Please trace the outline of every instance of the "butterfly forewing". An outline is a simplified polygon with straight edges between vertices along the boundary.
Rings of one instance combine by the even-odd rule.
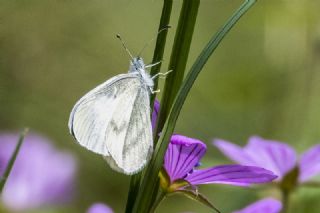
[[[134,95],[132,104],[129,106],[121,105],[114,111],[112,120],[111,120],[106,132],[106,136],[108,134],[107,145],[110,153],[110,157],[106,157],[106,159],[113,168],[126,174],[132,174],[141,170],[148,161],[151,155],[153,143],[152,140],[152,133],[150,115],[149,93],[148,88],[144,85],[139,85],[136,89],[137,91]],[[119,138],[121,145],[112,138]],[[124,108],[129,107],[129,110]],[[130,94],[133,96],[132,91]],[[125,128],[125,131],[121,130]]]
[[[72,111],[69,120],[69,127],[70,131],[75,138],[81,145],[94,152],[106,156],[110,154],[106,143],[107,137],[106,132],[114,115],[115,110],[125,103],[129,111],[132,106],[134,100],[131,98],[131,104],[127,93],[133,94],[138,92],[138,87],[141,83],[136,74],[121,74],[110,79],[89,92],[78,101]],[[122,134],[118,137],[114,138],[115,142],[118,143]],[[124,144],[124,141],[119,142]],[[122,130],[126,132],[126,129]]]

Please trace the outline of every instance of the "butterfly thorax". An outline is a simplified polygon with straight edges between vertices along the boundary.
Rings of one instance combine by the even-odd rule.
[[[148,73],[146,72],[145,65],[142,58],[138,57],[130,61],[130,64],[129,73],[136,73],[140,76],[142,80],[145,85],[152,89],[154,85],[154,83],[152,79]]]

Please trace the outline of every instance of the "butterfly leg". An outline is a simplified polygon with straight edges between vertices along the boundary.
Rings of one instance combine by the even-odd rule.
[[[172,72],[174,70],[170,70],[164,73],[158,73],[150,78],[153,79],[154,79],[158,77],[159,75],[159,78],[165,78],[168,74]]]
[[[163,62],[161,61],[151,64],[146,65],[145,68],[148,68],[159,65],[159,64]]]
[[[152,88],[150,88],[150,92],[153,94],[159,93],[160,91],[160,89],[156,90],[152,90]]]

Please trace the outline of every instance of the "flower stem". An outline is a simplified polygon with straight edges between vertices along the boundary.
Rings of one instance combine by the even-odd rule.
[[[151,209],[150,208],[150,213],[156,212],[155,211],[156,209],[160,204],[166,197],[166,193],[162,190],[160,188],[160,192],[159,192],[157,197],[154,202]]]
[[[131,213],[139,190],[141,180],[142,172],[141,172],[137,174],[136,174],[131,177],[130,184],[127,201],[126,208],[126,213]],[[164,53],[165,45],[166,43],[167,31],[165,31],[160,34],[158,34],[156,42],[156,46],[154,52],[152,64],[161,61],[163,57]],[[172,0],[164,0],[158,31],[162,30],[165,27],[169,25],[170,18],[172,9]],[[160,64],[157,66],[152,67],[150,74],[152,76],[153,76],[160,72],[161,64]],[[153,109],[155,97],[155,95],[151,95],[150,105],[151,109]],[[156,90],[157,89],[158,81],[157,77],[154,81],[154,90]]]
[[[287,213],[288,212],[289,204],[289,198],[290,194],[289,191],[285,190],[280,191],[282,192],[282,201],[283,207],[281,212],[283,213]]]
[[[172,106],[170,110],[160,136],[153,155],[148,167],[143,178],[136,202],[134,208],[134,212],[144,213],[148,213],[152,202],[152,198],[150,198],[150,194],[152,194],[154,190],[157,186],[158,180],[158,173],[162,166],[163,162],[163,158],[170,140],[170,138],[173,132],[178,118],[183,105],[193,84],[197,78],[199,74],[209,58],[219,45],[223,39],[226,35],[238,21],[254,4],[257,0],[246,0],[230,18],[226,23],[211,39],[198,57],[188,73],[179,90],[176,96]]]
[[[0,184],[0,193],[2,193],[4,187],[12,169],[15,161],[19,152],[20,149],[25,136],[27,134],[28,130],[26,127],[20,134],[17,145],[16,146],[13,153],[10,158],[7,166],[4,172],[3,177],[1,177]]]
[[[154,51],[152,63],[156,63],[162,60],[163,58],[165,47],[167,35],[167,31],[165,31],[158,35],[156,43],[156,46]],[[171,14],[173,1],[171,0],[164,0],[164,2],[158,30],[159,31],[163,29],[167,26],[169,25]],[[151,68],[150,76],[153,76],[160,72],[161,64],[163,63],[160,63],[160,64]],[[150,103],[152,104],[151,109],[153,109],[153,105],[155,98],[156,94],[152,94]],[[157,90],[158,84],[158,78],[154,79],[154,90]]]
[[[159,120],[157,126],[157,133],[161,132],[164,124],[174,100],[178,92],[183,80],[186,66],[187,62],[193,34],[197,16],[200,3],[200,0],[184,0],[180,14],[171,55],[168,69],[173,71],[167,76],[164,87],[159,116]]]
[[[141,177],[141,172],[137,174],[136,174],[131,177],[130,182],[129,190],[127,200],[125,213],[131,213],[133,208],[136,196],[139,190],[140,183]]]
[[[159,137],[159,133],[160,133],[173,101],[181,85],[183,79],[189,53],[192,37],[194,31],[200,0],[184,0],[180,14],[171,55],[168,69],[173,71],[168,75],[166,79],[162,97],[160,111],[157,124],[156,130],[154,136],[154,141],[157,142]],[[150,207],[157,196],[158,189],[154,187],[151,198]]]

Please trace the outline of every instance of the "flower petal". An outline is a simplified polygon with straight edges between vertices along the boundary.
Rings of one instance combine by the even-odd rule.
[[[282,207],[282,203],[279,201],[275,199],[271,198],[266,198],[261,200],[260,200],[248,206],[241,210],[233,212],[234,213],[278,213],[281,211]]]
[[[160,102],[156,99],[154,103],[154,109],[152,115],[152,127],[153,129],[156,128],[156,124],[160,108]]]
[[[213,145],[217,147],[223,154],[235,162],[244,165],[255,165],[255,164],[250,157],[244,150],[242,147],[236,145],[224,140],[220,139],[216,139],[213,141]]]
[[[257,136],[252,136],[254,137],[249,138],[249,143],[243,148],[222,140],[218,140],[214,141],[214,145],[222,152],[228,157],[232,160],[243,165],[255,166],[264,168],[273,171],[278,177],[280,179],[288,172],[293,169],[296,163],[296,154],[293,148],[286,144],[276,141],[271,140],[267,140]]]
[[[249,139],[249,143],[244,149],[255,163],[257,167],[258,166],[273,171],[280,179],[288,172],[295,167],[296,163],[296,154],[294,149],[287,144],[276,141],[271,140],[267,140],[257,136],[254,136]]]
[[[180,135],[173,135],[167,150],[164,161],[164,166],[167,172],[170,177],[171,183],[178,179],[184,178],[197,164],[206,152],[206,145],[199,140]]]
[[[310,179],[316,175],[320,174],[320,144],[319,144],[317,145],[316,145],[311,148],[304,153],[302,155],[300,159],[299,166],[300,171],[299,180],[300,182],[304,182]]]
[[[253,183],[264,183],[269,182],[278,177],[270,171],[262,168],[250,166],[232,165],[221,165],[223,166],[218,166],[206,169],[196,170],[185,178],[191,185],[206,184],[217,183],[234,185],[245,186],[249,185]]]
[[[92,205],[87,211],[87,213],[113,213],[113,211],[110,207],[103,203],[96,203]]]

